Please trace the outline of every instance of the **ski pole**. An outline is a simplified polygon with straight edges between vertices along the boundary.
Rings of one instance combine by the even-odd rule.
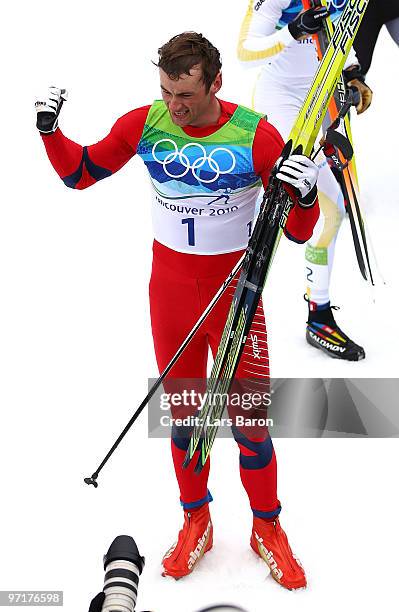
[[[356,106],[359,102],[359,97],[358,92],[353,89],[355,88],[350,88],[347,93],[344,103],[336,117],[334,121],[330,125],[327,130],[326,135],[327,135],[328,130],[334,130],[339,124],[340,120],[344,118],[347,114],[352,106]],[[325,140],[320,142],[322,143],[316,151],[314,151],[311,158],[313,162],[325,145]]]
[[[127,424],[100,464],[90,477],[84,478],[84,482],[97,488],[98,484],[97,480],[100,472],[108,461],[120,443],[157,390],[171,369],[178,360],[199,328],[210,313],[240,269],[243,263],[245,256],[245,251],[239,260],[202,314],[180,346],[177,351],[151,388],[136,410]]]
[[[332,171],[340,186],[346,204],[346,208],[349,218],[356,256],[359,268],[363,278],[374,286],[373,274],[369,256],[368,243],[370,243],[370,235],[366,236],[366,224],[361,214],[360,207],[350,170],[348,165],[354,154],[352,145],[349,139],[339,131],[340,122],[347,114],[351,106],[355,106],[359,103],[360,93],[354,88],[349,88],[344,102],[336,118],[326,130],[326,134],[319,147],[312,157],[313,162],[323,148],[326,156],[333,165]],[[346,162],[343,162],[339,155],[335,153],[335,149],[339,150]],[[332,153],[327,151],[327,145],[332,145]]]

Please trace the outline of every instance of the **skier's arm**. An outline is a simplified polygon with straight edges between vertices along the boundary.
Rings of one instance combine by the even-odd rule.
[[[47,154],[55,170],[67,186],[79,190],[89,187],[100,180],[113,174],[125,165],[134,154],[142,133],[149,108],[148,106],[134,110],[118,119],[107,136],[96,144],[84,147],[67,138],[57,126],[55,121],[53,126],[48,120],[44,131],[40,115],[41,108],[36,104],[38,112],[38,119],[37,126],[41,134]]]
[[[289,4],[291,0],[270,0],[262,4],[255,0],[251,0],[241,26],[237,50],[238,58],[245,65],[249,67],[259,66],[263,64],[266,59],[269,60],[283,51],[285,47],[294,43],[295,40],[289,31],[287,26],[277,31],[276,26],[280,19],[283,11]]]
[[[264,188],[266,188],[269,180],[270,173],[281,153],[284,142],[278,131],[269,123],[265,120],[261,118],[256,131],[253,146],[253,159],[255,172],[261,177]],[[285,235],[290,239],[298,243],[304,243],[312,236],[313,230],[319,216],[319,205],[317,196],[311,206],[305,207],[300,205],[298,195],[291,186],[286,184],[286,188],[294,205],[289,214],[284,231]]]
[[[237,51],[238,57],[244,65],[252,67],[262,65],[266,59],[270,62],[288,46],[303,38],[305,38],[318,31],[322,25],[323,20],[328,14],[328,9],[322,6],[297,14],[289,24],[277,29],[284,10],[288,8],[291,0],[251,0],[241,27]]]

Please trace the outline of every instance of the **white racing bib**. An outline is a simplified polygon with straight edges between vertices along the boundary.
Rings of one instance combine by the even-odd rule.
[[[137,152],[143,158],[150,176],[153,192],[152,211],[154,234],[157,241],[176,251],[197,254],[218,254],[245,249],[251,234],[256,200],[261,186],[260,178],[254,172],[252,156],[253,139],[261,115],[239,106],[229,121],[214,133],[206,137],[194,139],[173,123],[164,101],[156,101],[150,109]]]

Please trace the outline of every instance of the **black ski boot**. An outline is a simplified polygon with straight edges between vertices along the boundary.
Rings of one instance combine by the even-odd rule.
[[[340,307],[333,306],[331,307],[329,302],[321,306],[310,301],[306,295],[304,297],[309,306],[309,312],[306,331],[306,339],[309,344],[322,350],[333,358],[351,361],[358,361],[365,358],[365,352],[363,348],[352,341],[338,326],[335,321],[332,310],[338,310]]]

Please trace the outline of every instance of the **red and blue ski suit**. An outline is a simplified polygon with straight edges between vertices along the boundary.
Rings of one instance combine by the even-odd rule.
[[[200,254],[178,251],[156,239],[153,246],[153,264],[150,285],[150,303],[152,330],[158,369],[163,370],[242,254],[243,249],[213,254]],[[120,170],[139,150],[151,106],[147,106],[129,112],[118,120],[106,137],[94,145],[83,147],[65,137],[59,128],[52,134],[43,136],[43,142],[52,165],[67,186],[76,189],[84,189]],[[250,436],[247,430],[232,429],[240,450],[240,474],[254,514],[259,517],[272,519],[280,512],[280,505],[277,495],[277,473],[275,453],[268,430],[264,428],[262,435]],[[236,278],[193,339],[170,373],[170,379],[206,379],[208,351],[209,346],[215,356],[221,337],[236,283]],[[185,509],[197,507],[210,500],[207,484],[209,472],[209,460],[200,474],[194,474],[195,457],[187,469],[181,468],[188,444],[187,438],[177,426],[172,431],[172,455],[182,503]],[[237,379],[254,380],[264,389],[268,389],[269,375],[269,364],[265,318],[261,300],[236,374]],[[278,132],[264,119],[259,119],[253,139],[252,152],[253,173],[267,185],[270,172],[281,152],[284,143]],[[299,243],[305,243],[310,237],[319,214],[318,203],[307,209],[299,207],[295,196],[291,194],[295,204],[289,215],[285,230],[286,237]],[[238,105],[219,100],[221,112],[218,123],[204,127],[185,127],[184,132],[192,138],[201,139],[222,129],[234,116]],[[170,170],[169,159],[164,159],[163,169]],[[174,184],[177,190],[181,179],[176,178]]]

